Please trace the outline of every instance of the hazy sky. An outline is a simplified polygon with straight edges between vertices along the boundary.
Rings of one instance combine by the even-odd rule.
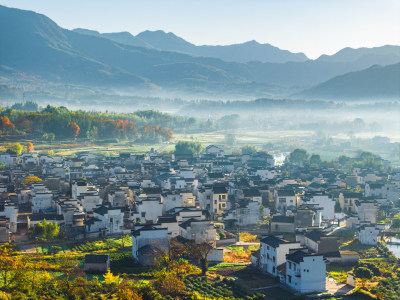
[[[244,42],[253,39],[263,43],[269,43],[275,46],[295,52],[303,52],[312,59],[324,53],[331,54],[345,47],[369,47],[390,44],[400,45],[400,0],[140,0],[0,0],[0,4],[12,7],[31,10],[45,14],[62,27],[69,29],[80,27],[105,32],[128,31],[135,34],[145,30],[162,30],[174,33],[195,44],[221,45]]]

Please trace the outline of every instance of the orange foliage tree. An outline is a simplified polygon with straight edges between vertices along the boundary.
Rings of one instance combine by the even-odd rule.
[[[27,142],[25,145],[25,149],[27,153],[33,152],[34,151],[34,147],[32,143],[31,142]]]
[[[31,127],[30,121],[26,118],[21,118],[17,119],[17,120],[15,124],[18,129],[21,130],[25,131],[25,132],[30,130],[30,125]]]
[[[1,117],[1,119],[2,129],[6,131],[6,132],[10,132],[14,130],[15,129],[15,125],[12,123],[8,117],[9,116],[3,116],[5,117]]]
[[[76,122],[74,122],[70,121],[67,126],[69,132],[74,138],[78,136],[79,134],[80,128]]]

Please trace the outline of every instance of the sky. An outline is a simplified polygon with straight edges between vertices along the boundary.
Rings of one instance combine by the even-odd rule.
[[[173,33],[197,45],[224,45],[255,40],[295,52],[303,52],[310,58],[314,59],[323,54],[332,54],[347,46],[352,48],[382,46],[387,44],[400,45],[400,0],[139,0],[0,0],[1,5],[35,11],[46,15],[63,28],[72,29],[80,27],[105,32],[127,31],[135,35],[145,30],[162,30]]]

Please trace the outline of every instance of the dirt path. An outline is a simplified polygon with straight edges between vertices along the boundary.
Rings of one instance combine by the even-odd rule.
[[[353,287],[343,283],[341,283],[329,277],[327,277],[326,280],[326,288],[328,292],[335,296],[342,296],[347,294],[353,290]]]

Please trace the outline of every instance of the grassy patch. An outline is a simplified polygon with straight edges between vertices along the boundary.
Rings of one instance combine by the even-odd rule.
[[[351,266],[334,265],[328,264],[327,267],[327,271],[329,274],[329,276],[337,281],[344,283],[346,283],[347,279],[347,273],[352,270],[353,267]]]
[[[374,246],[370,245],[364,245],[360,243],[357,239],[354,239],[342,244],[339,248],[343,251],[366,251],[370,250],[374,248]]]

